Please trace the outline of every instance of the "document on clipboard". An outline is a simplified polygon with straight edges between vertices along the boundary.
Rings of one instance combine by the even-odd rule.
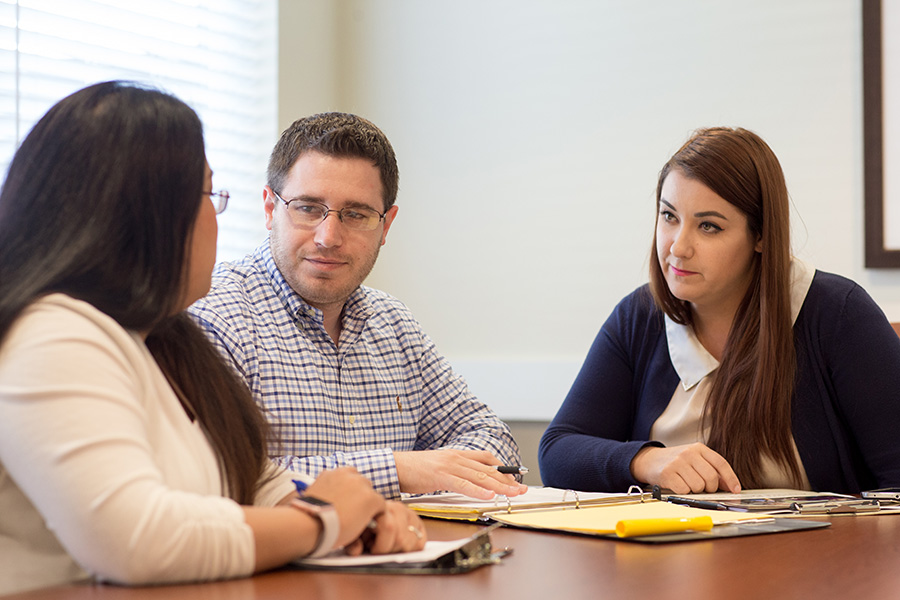
[[[750,489],[735,493],[720,493],[684,494],[684,498],[705,503],[714,503],[723,508],[737,511],[761,513],[782,516],[861,515],[899,513],[900,507],[890,505],[871,499],[861,498],[844,494],[786,489]],[[660,498],[673,501],[672,497],[661,493]]]
[[[442,519],[476,521],[488,521],[493,513],[512,512],[541,508],[560,508],[634,502],[642,498],[649,498],[649,494],[644,494],[636,485],[630,493],[621,493],[582,492],[557,488],[530,486],[526,493],[514,497],[498,496],[488,501],[475,499],[456,493],[433,494],[407,497],[402,500],[407,506],[421,516]]]
[[[422,551],[376,555],[370,554],[350,556],[338,551],[320,558],[311,558],[299,559],[291,564],[298,568],[318,570],[335,570],[345,572],[391,574],[453,574],[467,572],[483,566],[499,563],[501,559],[510,553],[510,549],[495,551],[491,543],[490,532],[500,525],[496,524],[485,528],[470,537],[449,541],[428,541]]]

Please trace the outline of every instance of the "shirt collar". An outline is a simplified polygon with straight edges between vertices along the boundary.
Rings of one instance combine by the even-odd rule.
[[[689,390],[715,370],[719,366],[719,362],[702,346],[691,327],[677,324],[666,315],[665,320],[667,341],[670,358],[685,391]],[[807,295],[816,270],[798,258],[792,258],[790,270],[790,291],[792,324],[796,321]]]

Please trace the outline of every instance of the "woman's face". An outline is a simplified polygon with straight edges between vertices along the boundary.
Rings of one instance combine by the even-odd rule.
[[[203,194],[198,200],[201,206],[193,226],[190,244],[187,257],[188,262],[187,275],[182,305],[185,309],[194,302],[207,294],[210,288],[212,271],[215,264],[217,236],[218,229],[215,208],[209,194],[212,190],[212,172],[207,162],[205,169]]]
[[[747,219],[744,213],[699,181],[686,177],[679,170],[672,170],[663,182],[656,231],[656,249],[659,263],[669,288],[674,296],[690,303],[695,311],[710,310],[735,312],[744,296],[751,280],[751,268],[754,254],[761,251],[761,244],[749,231]]]

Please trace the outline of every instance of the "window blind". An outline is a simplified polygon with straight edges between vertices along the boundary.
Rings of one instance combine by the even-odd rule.
[[[204,124],[207,157],[214,172],[214,187],[231,192],[228,210],[219,217],[219,260],[238,258],[253,249],[265,236],[261,196],[268,156],[277,134],[277,0],[0,0],[0,167],[4,176],[16,148],[38,118],[55,102],[79,88],[102,80],[119,79],[141,81],[173,93],[196,109]]]

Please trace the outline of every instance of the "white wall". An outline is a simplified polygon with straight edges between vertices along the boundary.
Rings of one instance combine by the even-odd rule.
[[[472,388],[504,418],[547,419],[553,416],[600,325],[621,297],[644,282],[654,219],[653,193],[659,168],[697,126],[740,125],[763,135],[781,159],[796,209],[793,222],[795,254],[820,268],[854,278],[872,294],[892,320],[900,320],[900,272],[864,270],[863,246],[861,6],[859,0],[643,0],[455,0],[449,3],[414,0],[282,0],[280,123],[321,110],[346,110],[369,117],[387,133],[397,151],[401,174],[400,212],[369,283],[406,301],[443,352],[469,380]],[[311,36],[305,44],[319,46],[315,55],[296,56],[292,36]]]

